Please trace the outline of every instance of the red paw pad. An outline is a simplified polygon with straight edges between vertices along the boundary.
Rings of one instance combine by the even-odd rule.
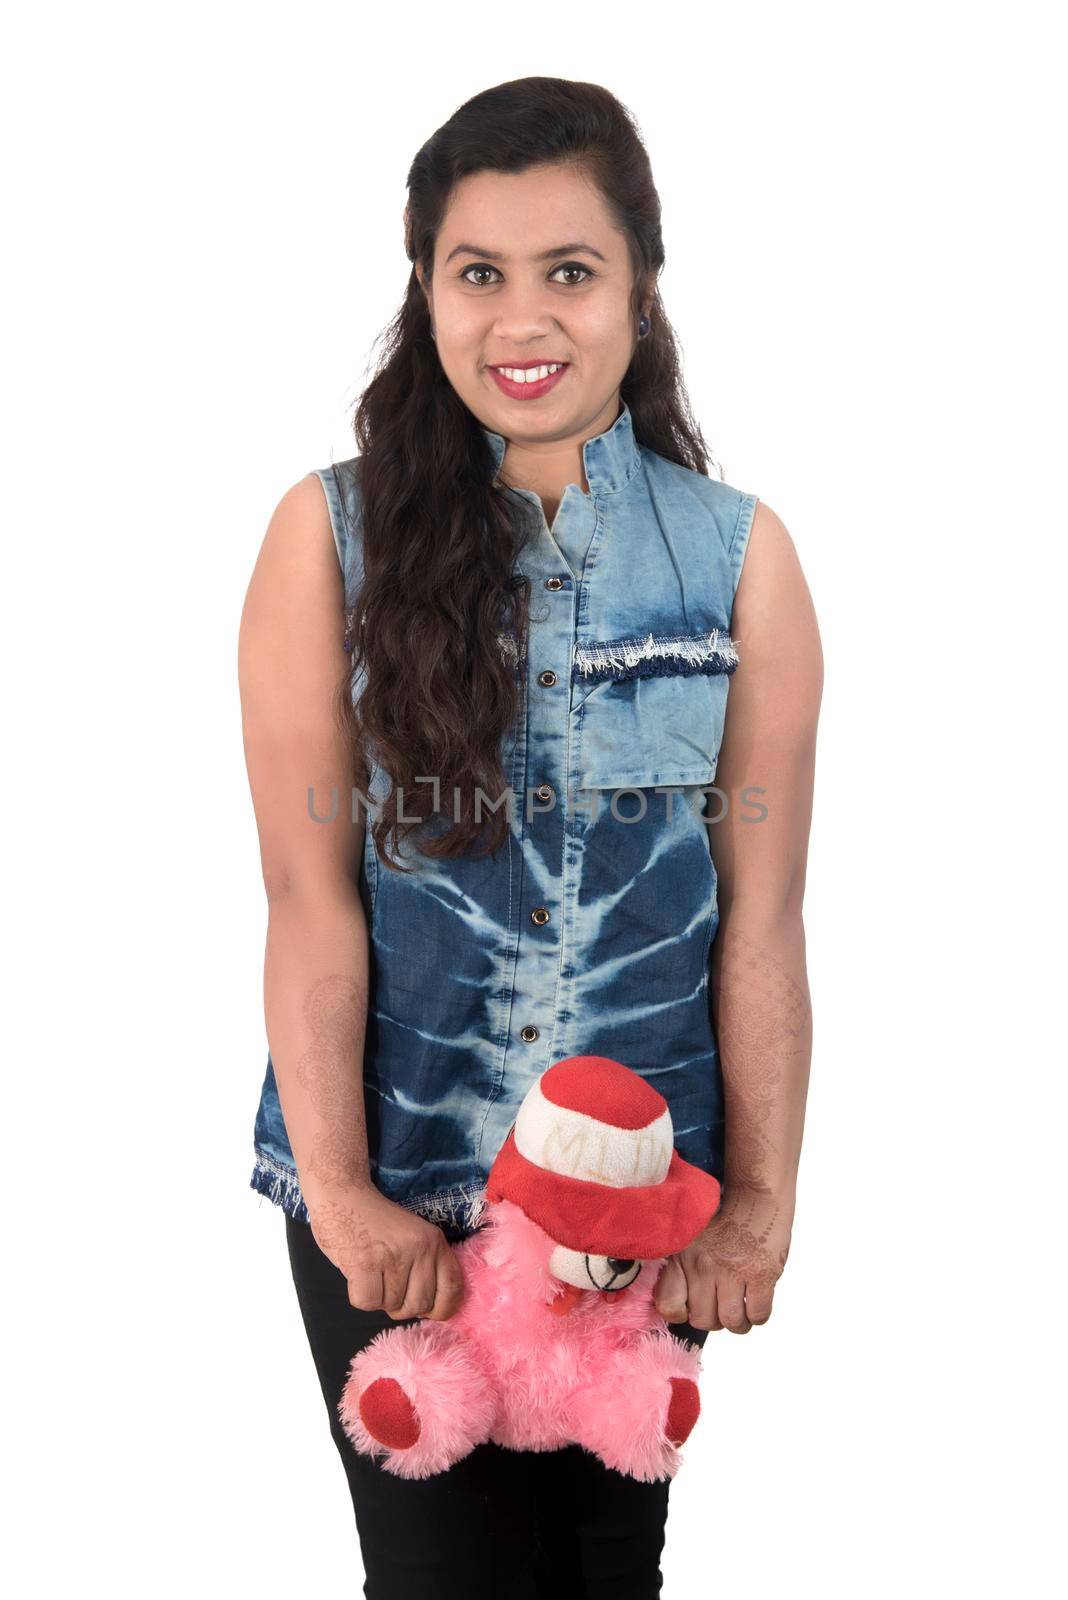
[[[685,1442],[697,1421],[700,1409],[698,1386],[688,1378],[672,1377],[671,1382],[671,1397],[665,1425],[665,1433],[670,1442],[677,1446]]]
[[[399,1383],[393,1378],[381,1378],[373,1381],[362,1393],[359,1400],[359,1413],[366,1429],[380,1442],[392,1448],[402,1449],[414,1446],[420,1435],[419,1419],[409,1398]]]

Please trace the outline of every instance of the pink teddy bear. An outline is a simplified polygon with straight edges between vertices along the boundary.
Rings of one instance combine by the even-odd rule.
[[[484,1226],[455,1248],[466,1291],[460,1308],[448,1321],[410,1323],[382,1331],[353,1358],[339,1405],[340,1420],[354,1447],[401,1477],[426,1477],[446,1469],[485,1440],[518,1450],[555,1450],[577,1442],[611,1467],[645,1482],[674,1477],[681,1463],[680,1450],[699,1417],[700,1346],[674,1337],[652,1301],[663,1261],[690,1244],[719,1207],[718,1179],[682,1159],[675,1150],[668,1103],[642,1076],[608,1057],[576,1056],[551,1066],[532,1086],[489,1172]]]

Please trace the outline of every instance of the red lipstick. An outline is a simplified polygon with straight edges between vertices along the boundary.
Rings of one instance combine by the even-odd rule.
[[[502,371],[492,366],[488,369],[500,390],[509,397],[521,400],[533,400],[545,394],[556,385],[569,369],[569,363],[558,365],[558,370],[539,380],[529,381],[519,381],[506,377]],[[512,370],[526,370],[555,363],[544,361],[528,361],[521,363],[506,363]]]

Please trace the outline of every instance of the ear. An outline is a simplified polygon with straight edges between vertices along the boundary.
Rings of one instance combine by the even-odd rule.
[[[419,286],[423,293],[425,299],[432,324],[433,324],[433,313],[432,296],[427,290],[423,277],[421,265],[416,261],[414,268]]]

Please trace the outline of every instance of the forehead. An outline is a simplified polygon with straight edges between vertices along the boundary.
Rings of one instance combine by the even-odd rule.
[[[572,166],[539,166],[520,173],[479,172],[463,178],[454,186],[437,239],[436,256],[440,261],[460,243],[469,243],[507,259],[533,259],[567,241],[585,240],[609,259],[623,249],[622,235],[612,226],[603,197],[582,171]]]

